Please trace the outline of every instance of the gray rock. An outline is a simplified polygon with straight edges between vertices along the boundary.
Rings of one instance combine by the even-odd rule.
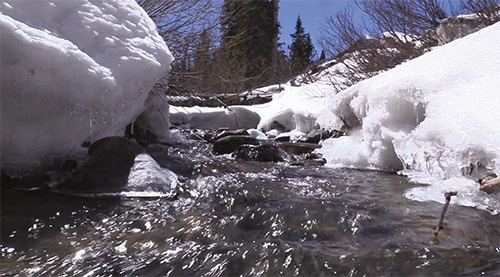
[[[248,161],[271,162],[283,162],[290,161],[291,159],[290,155],[276,145],[268,144],[258,146],[248,145],[243,145],[233,153],[236,158]]]
[[[164,194],[174,194],[177,183],[177,176],[169,170],[160,167],[152,157],[140,146],[133,141],[122,137],[108,137],[97,141],[90,146],[88,153],[88,157],[84,164],[78,168],[71,178],[57,187],[55,191],[64,193],[77,194],[87,194],[104,195],[121,193],[130,194],[150,193],[152,192]]]
[[[485,27],[480,18],[469,17],[459,16],[444,19],[436,29],[436,35],[438,39],[439,45],[443,45],[450,42],[454,40],[475,32],[484,27]]]
[[[222,138],[215,141],[213,146],[213,150],[215,154],[228,154],[233,152],[238,149],[241,145],[247,144],[254,145],[258,145],[259,141],[255,138],[248,136],[227,136]]]
[[[314,129],[309,132],[309,133],[306,134],[306,142],[313,143],[318,143],[322,140],[324,140],[330,137],[331,137],[332,133],[327,130],[316,129]]]
[[[288,142],[281,142],[276,145],[278,146],[286,152],[293,155],[299,155],[309,153],[313,151],[318,148],[321,148],[321,146],[317,144],[310,143],[294,142],[296,143]]]
[[[225,130],[221,133],[216,136],[214,140],[218,140],[225,137],[230,136],[250,136],[250,135],[246,129],[239,129],[237,130]]]

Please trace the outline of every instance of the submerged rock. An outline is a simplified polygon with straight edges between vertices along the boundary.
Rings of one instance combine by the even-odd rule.
[[[56,188],[56,191],[61,192],[75,194],[98,194],[129,193],[136,194],[159,193],[163,195],[171,195],[173,196],[177,182],[177,175],[169,170],[160,167],[156,161],[146,152],[146,150],[131,140],[121,137],[108,137],[97,141],[90,146],[88,153],[88,159],[82,166],[78,168],[73,176],[68,181],[63,183]]]

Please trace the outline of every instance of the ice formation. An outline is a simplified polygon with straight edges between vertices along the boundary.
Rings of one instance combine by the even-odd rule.
[[[498,213],[500,209],[499,199],[494,196],[478,197],[484,193],[478,190],[478,184],[473,180],[490,171],[500,173],[500,129],[497,122],[500,117],[500,51],[497,40],[500,35],[500,22],[482,30],[438,48],[420,57],[405,63],[391,70],[357,84],[330,98],[329,110],[319,117],[318,121],[322,127],[339,128],[344,122],[359,126],[352,136],[325,141],[322,150],[330,165],[391,170],[401,170],[416,181],[431,184],[431,186],[408,191],[407,196],[416,200],[444,200],[442,192],[449,190],[460,191],[456,201],[464,205],[476,206]],[[346,148],[352,155],[345,155]]]
[[[84,152],[80,145],[85,141],[93,141],[106,136],[121,134],[127,125],[138,117],[147,108],[145,102],[154,83],[167,74],[173,58],[163,40],[157,33],[155,25],[145,12],[132,0],[102,1],[98,0],[50,1],[13,1],[2,1],[0,18],[1,36],[1,130],[2,170],[12,173],[23,173],[30,169],[49,164],[54,157],[61,155],[66,156]]]

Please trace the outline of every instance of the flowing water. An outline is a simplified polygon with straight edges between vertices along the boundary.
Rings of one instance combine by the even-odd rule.
[[[429,244],[443,207],[439,202],[413,202],[403,196],[405,190],[414,186],[403,176],[384,172],[314,167],[297,167],[281,164],[236,161],[227,156],[213,156],[205,143],[190,141],[173,146],[157,145],[149,149],[160,163],[181,175],[182,184],[178,187],[179,195],[175,199],[153,198],[82,198],[50,193],[26,193],[2,184],[1,203],[1,275],[8,276],[291,276],[498,276],[500,272],[500,218],[484,211],[452,204],[446,213],[445,228],[439,233],[437,245]]]

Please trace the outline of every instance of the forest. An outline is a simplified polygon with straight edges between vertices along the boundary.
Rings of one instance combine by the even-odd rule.
[[[137,0],[154,22],[175,58],[169,78],[169,86],[161,88],[171,95],[193,94],[197,95],[238,93],[250,89],[283,82],[309,69],[316,63],[330,59],[336,59],[341,62],[347,58],[355,61],[355,66],[346,63],[347,70],[341,73],[350,81],[339,88],[354,84],[422,54],[430,48],[439,44],[439,39],[430,33],[446,18],[466,13],[473,13],[479,16],[484,27],[499,21],[498,0],[352,0],[349,6],[321,19],[321,33],[319,43],[323,49],[315,49],[308,32],[304,28],[299,14],[293,34],[281,34],[279,18],[279,0],[177,0],[170,1],[152,0]],[[279,36],[292,36],[291,46],[279,42]],[[356,56],[345,55],[356,51]]]

